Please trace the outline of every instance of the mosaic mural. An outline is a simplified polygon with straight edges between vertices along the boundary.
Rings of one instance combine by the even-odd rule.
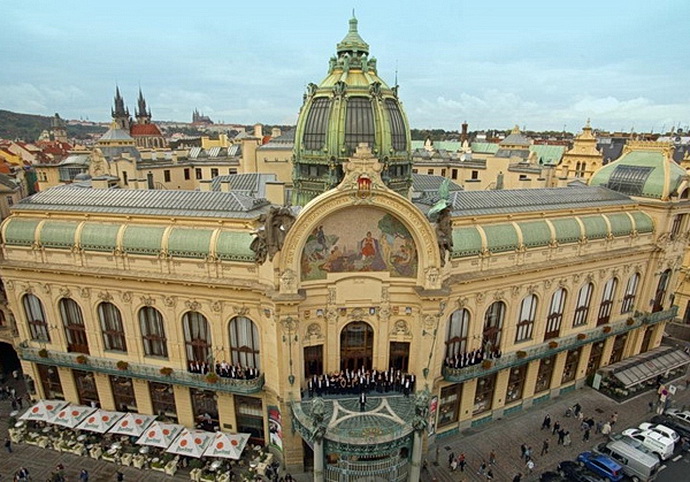
[[[309,235],[301,256],[301,276],[303,281],[325,279],[328,273],[351,272],[387,271],[394,277],[416,277],[418,258],[415,244],[407,228],[395,217],[376,208],[362,207],[357,209],[348,209],[330,216]]]

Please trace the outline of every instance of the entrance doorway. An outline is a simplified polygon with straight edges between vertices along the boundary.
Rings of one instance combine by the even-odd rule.
[[[314,375],[319,375],[323,374],[323,345],[304,347],[304,373],[305,379],[307,379]]]
[[[8,376],[10,375],[12,371],[21,369],[20,362],[16,351],[12,345],[8,343],[0,342],[0,372],[2,372]]]
[[[352,370],[356,370],[362,367],[367,370],[372,369],[373,347],[374,332],[370,325],[362,321],[350,322],[342,331],[340,336],[341,352],[341,361],[340,366],[342,370],[348,369]]]
[[[407,373],[409,364],[409,351],[410,343],[406,342],[390,342],[390,355],[389,368],[397,369]]]

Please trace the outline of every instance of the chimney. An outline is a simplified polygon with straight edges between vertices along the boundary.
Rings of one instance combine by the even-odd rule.
[[[285,196],[285,184],[282,182],[270,181],[265,183],[265,197],[271,204],[278,205],[284,205],[286,201]]]
[[[256,137],[260,139],[263,137],[262,125],[258,123],[254,125],[254,137]]]
[[[231,188],[231,184],[229,180],[222,180],[220,183],[220,191],[223,192],[230,192]]]
[[[206,192],[211,191],[211,180],[201,180],[199,185],[200,187],[200,191]]]
[[[461,128],[461,136],[460,140],[461,142],[465,142],[468,138],[468,125],[467,121],[466,121],[462,123]]]
[[[277,127],[273,127],[272,130],[271,137],[273,138],[280,137],[282,134],[281,129]]]

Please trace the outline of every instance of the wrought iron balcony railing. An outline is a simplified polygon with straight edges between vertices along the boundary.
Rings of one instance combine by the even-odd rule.
[[[645,325],[651,325],[665,321],[672,321],[677,315],[678,307],[673,305],[670,309],[653,313],[637,312],[632,317],[583,331],[577,332],[564,337],[551,339],[546,342],[502,355],[501,358],[491,360],[490,367],[485,367],[482,363],[462,368],[451,368],[444,365],[442,372],[444,379],[450,382],[463,382],[470,379],[491,374],[504,369],[524,364],[539,359],[548,357],[563,351],[576,349],[584,345],[604,340],[610,337],[625,333]]]
[[[127,362],[126,369],[119,368],[117,360],[87,356],[77,353],[65,353],[31,347],[25,342],[16,347],[18,354],[21,359],[37,363],[58,366],[119,376],[124,376],[158,382],[181,385],[199,389],[242,394],[249,394],[261,391],[265,382],[263,374],[253,379],[235,379],[220,377],[214,382],[209,381],[206,375],[174,370],[168,375],[161,374],[161,367]]]

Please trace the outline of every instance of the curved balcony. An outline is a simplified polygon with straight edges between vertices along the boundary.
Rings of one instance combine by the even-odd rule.
[[[678,307],[673,305],[670,309],[653,313],[636,312],[632,317],[584,331],[580,331],[561,338],[553,338],[547,342],[505,354],[500,358],[491,360],[491,366],[487,368],[480,364],[462,368],[452,368],[444,366],[442,370],[444,380],[451,382],[463,382],[470,379],[491,374],[499,371],[553,355],[563,351],[576,349],[584,345],[605,340],[610,337],[625,333],[646,325],[651,325],[665,321],[672,321],[677,315]]]
[[[129,363],[126,369],[117,368],[118,360],[81,355],[77,353],[66,353],[50,351],[28,346],[25,341],[16,348],[20,359],[41,364],[52,365],[113,375],[135,378],[164,383],[181,385],[200,389],[241,394],[252,394],[262,390],[265,380],[263,374],[254,379],[247,380],[218,377],[215,383],[209,382],[204,375],[175,370],[169,375],[160,374],[160,367],[133,363]],[[85,360],[85,363],[79,362]]]

